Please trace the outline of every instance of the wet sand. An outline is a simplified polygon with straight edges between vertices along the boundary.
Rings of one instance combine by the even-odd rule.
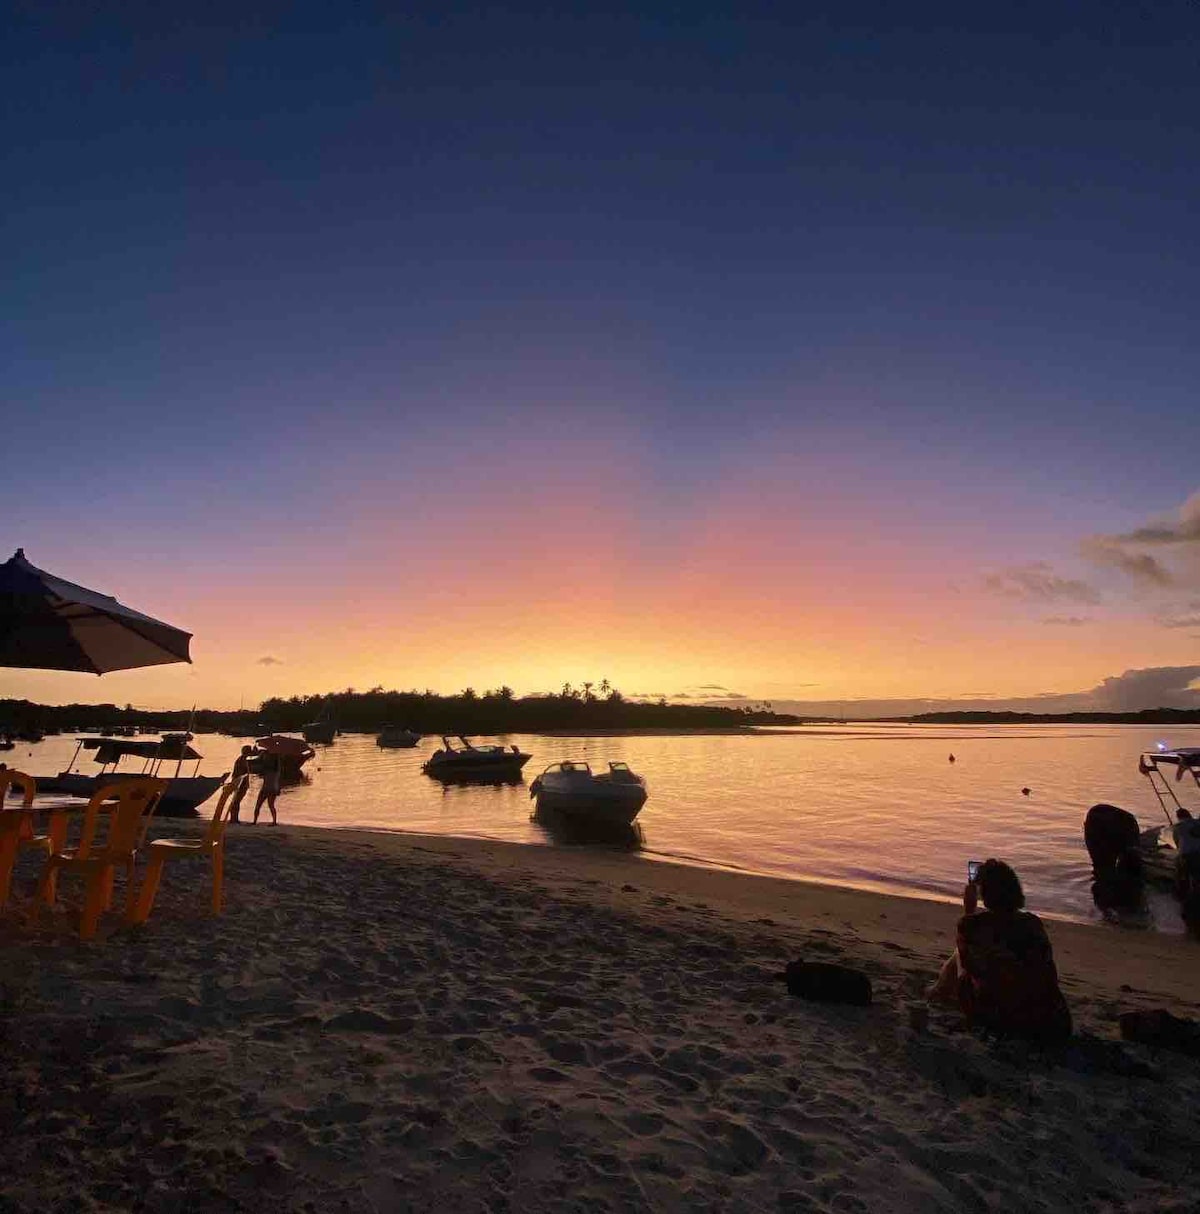
[[[1116,1015],[1141,1006],[1200,1016],[1199,944],[1182,938],[1048,922],[1079,1038],[1059,1054],[977,1039],[949,1012],[933,1012],[927,1031],[912,1030],[907,1009],[949,949],[957,910],[942,904],[654,862],[634,855],[385,833],[238,826],[230,830],[226,914],[205,915],[207,870],[197,863],[171,867],[150,924],[132,931],[109,919],[98,942],[80,944],[66,908],[30,927],[23,916],[37,861],[26,855],[0,923],[0,1027],[3,1033],[0,1158],[6,1181],[0,1209],[291,1210],[1194,1210],[1193,1112],[1200,1106],[1200,1062],[1116,1042]],[[814,1005],[789,997],[775,974],[798,956],[851,963],[871,975],[876,1001],[867,1009]],[[161,823],[157,833],[194,833],[194,824]]]

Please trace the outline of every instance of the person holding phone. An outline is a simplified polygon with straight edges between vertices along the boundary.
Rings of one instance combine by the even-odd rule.
[[[994,858],[984,862],[968,861],[968,881],[963,894],[964,914],[957,927],[955,950],[926,994],[931,1001],[957,1004],[970,1024],[1000,1033],[1049,1042],[1062,1041],[1071,1034],[1071,1016],[1060,989],[1050,941],[1039,918],[1024,910],[1025,899],[1018,876],[1008,864]]]

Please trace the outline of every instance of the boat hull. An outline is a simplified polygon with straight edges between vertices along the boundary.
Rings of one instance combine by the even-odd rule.
[[[647,799],[646,790],[635,785],[615,795],[607,791],[581,791],[548,789],[543,786],[536,792],[536,808],[538,813],[555,815],[561,818],[607,826],[627,826],[633,823]]]
[[[156,816],[175,817],[198,817],[198,807],[210,798],[223,783],[222,776],[195,776],[172,779],[156,811]],[[38,791],[76,797],[87,801],[101,786],[139,777],[134,773],[115,773],[102,778],[78,773],[62,773],[54,777],[38,777],[37,782]]]
[[[313,723],[302,727],[302,733],[305,741],[311,743],[332,744],[336,736],[336,726],[331,723]]]
[[[429,776],[448,781],[470,780],[474,778],[485,779],[519,778],[524,766],[531,756],[527,754],[510,753],[506,756],[454,756],[447,759],[436,755],[425,763],[423,769]]]

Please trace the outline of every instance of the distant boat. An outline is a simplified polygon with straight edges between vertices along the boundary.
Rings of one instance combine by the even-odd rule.
[[[332,720],[323,719],[303,725],[301,729],[305,741],[311,743],[332,744],[337,734],[336,724]]]
[[[517,778],[531,755],[520,751],[516,746],[507,747],[496,744],[476,746],[460,734],[458,740],[461,746],[455,747],[449,737],[443,736],[441,749],[434,752],[422,767],[426,774],[442,779],[475,778]]]
[[[537,810],[597,824],[627,826],[636,818],[648,797],[646,782],[623,762],[610,762],[608,772],[596,775],[585,761],[565,761],[553,764],[534,780],[530,787],[530,796],[537,799]]]
[[[376,739],[378,747],[385,748],[413,748],[421,741],[421,735],[409,729],[385,725]]]

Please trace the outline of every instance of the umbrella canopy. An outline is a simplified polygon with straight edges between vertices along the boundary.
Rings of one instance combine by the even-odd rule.
[[[21,548],[0,567],[0,667],[81,671],[99,674],[159,664],[190,662],[189,649],[191,634],[124,606],[114,598],[77,585],[35,567],[27,561]]]

